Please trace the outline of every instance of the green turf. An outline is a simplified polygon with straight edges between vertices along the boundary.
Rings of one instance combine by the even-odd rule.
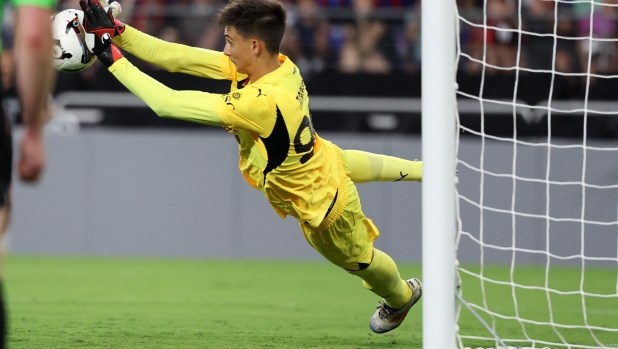
[[[484,282],[485,298],[480,278],[461,272],[463,294],[465,299],[498,314],[546,323],[552,321],[557,324],[576,326],[594,326],[605,328],[618,329],[617,267],[587,267],[584,273],[583,291],[587,293],[613,295],[610,299],[590,296],[583,297],[579,294],[564,295],[545,291],[549,288],[562,292],[579,291],[582,278],[581,266],[573,267],[551,267],[547,276],[544,266],[519,266],[514,270],[513,279],[515,284],[543,289],[527,289],[489,282]],[[482,309],[478,311],[488,323],[494,325],[498,334],[504,339],[526,339],[526,335],[533,340],[557,343],[567,343],[597,347],[600,343],[606,346],[618,347],[618,332],[599,330],[592,331],[598,343],[588,329],[553,327],[549,324],[541,325],[522,322],[515,319],[502,319],[498,317],[492,317]],[[462,309],[462,319],[458,323],[461,335],[491,336],[479,326],[478,321],[472,319],[469,311]],[[510,270],[508,266],[490,266],[484,270],[483,275],[487,278],[498,281],[510,283]],[[465,340],[465,345],[472,347],[491,347],[494,342],[474,340]],[[507,343],[511,345],[532,347],[533,341],[514,341]],[[536,347],[548,346],[552,348],[567,347],[536,342]],[[481,269],[477,266],[463,268],[478,274]],[[584,317],[584,304],[586,308]]]
[[[386,335],[372,335],[368,328],[368,322],[378,298],[363,288],[358,279],[327,263],[290,261],[211,260],[9,256],[5,263],[6,290],[11,321],[10,348],[328,348],[421,348],[421,306],[417,304],[400,328]],[[618,328],[618,298],[598,299],[586,297],[590,325]],[[516,291],[520,316],[543,321],[549,318],[547,295],[542,291]],[[583,322],[581,296],[551,296],[554,320],[565,324],[579,324]],[[616,293],[616,268],[587,269],[584,290],[590,292]],[[486,285],[488,309],[508,315],[514,315],[511,287]],[[580,271],[576,268],[552,268],[549,279],[550,287],[561,290],[579,289]],[[516,283],[542,286],[545,281],[543,268],[522,267],[515,274]],[[459,323],[462,334],[488,336],[481,325],[464,309]],[[464,275],[464,294],[467,299],[483,305],[480,284],[476,278]],[[496,320],[496,327],[507,338],[521,336],[521,325],[515,321]],[[550,327],[525,325],[528,336],[553,341],[557,339]],[[584,331],[571,330],[560,332],[569,342],[594,345],[590,334]],[[508,267],[486,267],[485,275],[501,280],[509,281]],[[420,276],[420,265],[399,265],[404,277]],[[594,332],[604,344],[618,344],[618,334]],[[472,348],[493,346],[493,342],[475,340],[464,343]]]
[[[22,257],[10,256],[5,263],[6,285],[11,323],[10,348],[310,348],[417,348],[421,346],[420,308],[413,310],[402,327],[391,335],[371,335],[367,323],[379,299],[361,286],[360,280],[327,263],[279,261],[221,261],[165,259],[133,259]],[[418,275],[420,267],[402,266],[403,275]]]

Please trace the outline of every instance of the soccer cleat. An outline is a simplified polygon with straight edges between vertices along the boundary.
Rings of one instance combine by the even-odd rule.
[[[419,279],[413,278],[406,281],[412,292],[412,296],[409,302],[399,309],[394,309],[390,307],[383,301],[377,306],[377,310],[370,320],[370,327],[372,331],[379,334],[388,332],[395,329],[400,326],[412,306],[421,298],[422,292],[422,285]]]

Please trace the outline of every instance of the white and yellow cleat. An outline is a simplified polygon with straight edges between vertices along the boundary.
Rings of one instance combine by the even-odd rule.
[[[412,296],[409,302],[399,309],[394,309],[390,307],[383,301],[377,306],[377,310],[370,320],[370,327],[372,331],[379,334],[388,332],[397,328],[403,321],[411,308],[422,296],[422,285],[419,279],[413,278],[406,281],[412,292]]]

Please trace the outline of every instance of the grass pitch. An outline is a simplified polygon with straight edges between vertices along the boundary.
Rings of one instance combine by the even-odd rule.
[[[147,258],[38,257],[10,256],[5,261],[5,287],[10,315],[9,347],[13,349],[24,348],[352,348],[421,348],[421,303],[415,306],[399,329],[384,335],[372,334],[367,325],[379,299],[361,286],[360,280],[325,262],[226,260],[153,259]],[[618,328],[618,300],[614,298],[603,302],[590,300],[586,306],[594,324]],[[556,299],[554,310],[557,322],[570,323],[582,322],[581,296],[578,300]],[[547,305],[536,294],[518,293],[521,315],[545,319]],[[490,309],[507,313],[513,312],[511,291],[497,287],[487,298]],[[598,281],[606,291],[616,287],[616,269],[609,268],[586,271],[587,286]],[[578,286],[578,268],[564,268],[556,271],[555,288]],[[465,308],[459,323],[463,333],[487,336],[486,332]],[[524,283],[543,282],[544,268],[522,268],[518,276]],[[474,278],[464,277],[465,297],[482,305],[480,286],[476,288]],[[497,321],[501,333],[516,336],[521,324],[512,321]],[[420,276],[421,266],[401,264],[400,269],[403,277]],[[591,342],[591,334],[568,330],[571,341]],[[508,278],[508,268],[488,267],[485,271],[498,278]],[[551,329],[527,327],[529,334],[551,338]],[[494,346],[493,342],[473,340],[464,343],[473,348]],[[618,343],[616,333],[603,337],[605,344]]]
[[[6,290],[10,315],[10,348],[186,348],[393,348],[421,347],[421,307],[412,311],[400,330],[385,336],[371,335],[367,322],[375,310],[378,298],[362,287],[360,280],[327,263],[287,261],[233,261],[221,260],[69,258],[47,257],[38,258],[10,256],[5,262]],[[419,274],[420,266],[403,266],[402,273],[410,276]]]

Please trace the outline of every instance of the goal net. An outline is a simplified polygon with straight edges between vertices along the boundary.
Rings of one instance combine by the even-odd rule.
[[[618,0],[502,0],[458,1],[457,21],[458,141],[457,166],[458,170],[457,201],[458,226],[457,243],[459,295],[457,314],[459,347],[618,348],[618,126],[618,41],[617,36]]]

